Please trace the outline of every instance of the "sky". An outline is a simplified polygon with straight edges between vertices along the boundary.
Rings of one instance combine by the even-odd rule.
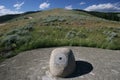
[[[59,8],[63,8],[69,10],[76,9],[80,9],[88,11],[92,11],[107,12],[120,12],[120,0],[0,0],[0,17],[1,15],[12,14],[17,14],[29,11],[47,10],[50,9]]]

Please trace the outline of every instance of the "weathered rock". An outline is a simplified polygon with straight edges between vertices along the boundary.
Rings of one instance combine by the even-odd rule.
[[[49,63],[50,67],[50,74],[51,72],[52,76],[61,77],[65,77],[71,74],[71,72],[72,74],[75,69],[76,65],[74,56],[72,50],[67,48],[56,48],[58,49],[54,49],[51,54],[50,61],[50,65]]]

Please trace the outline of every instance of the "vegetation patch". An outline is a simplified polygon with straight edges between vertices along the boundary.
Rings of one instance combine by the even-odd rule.
[[[14,29],[10,31],[9,31],[3,35],[0,39],[1,43],[0,44],[1,48],[0,52],[1,50],[1,55],[4,56],[5,55],[6,57],[6,53],[11,54],[13,53],[8,53],[15,50],[21,46],[29,42],[30,42],[30,41],[32,38],[31,32],[33,31],[33,27],[30,25],[28,25],[23,27],[15,29]]]
[[[93,47],[107,49],[120,50],[120,30],[119,23],[116,21],[110,21],[100,18],[98,18],[89,14],[85,12],[71,11],[73,10],[68,11],[64,10],[63,14],[61,14],[62,10],[54,12],[54,10],[49,13],[50,14],[43,12],[34,13],[27,14],[22,17],[22,15],[19,17],[11,20],[5,25],[0,26],[0,60],[5,60],[3,59],[8,58],[14,56],[23,51],[39,48],[49,47],[66,46],[76,46]],[[33,17],[30,19],[24,19],[24,17]],[[16,20],[17,18],[17,22]]]

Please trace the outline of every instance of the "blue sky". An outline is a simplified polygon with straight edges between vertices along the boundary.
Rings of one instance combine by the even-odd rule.
[[[95,11],[110,12],[120,12],[120,1],[118,0],[0,0],[0,15],[11,14],[24,13],[22,12],[31,11],[44,10],[56,8],[63,8],[71,10],[72,9],[80,9],[88,11]]]

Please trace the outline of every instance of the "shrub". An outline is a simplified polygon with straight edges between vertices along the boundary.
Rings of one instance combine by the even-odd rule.
[[[24,35],[22,36],[29,35],[29,31],[27,30],[20,30],[16,33],[19,35]]]
[[[32,37],[30,33],[33,29],[34,28],[30,25],[23,27],[14,29],[8,32],[2,36],[1,41],[1,45],[0,43],[1,47],[4,47],[4,49],[12,50],[13,49],[17,47],[17,48],[21,46],[26,43],[31,42],[29,41],[33,38]]]
[[[9,35],[4,37],[2,40],[2,44],[6,46],[8,46],[14,43],[16,43],[16,42],[19,38],[20,37],[16,34],[12,34],[14,35]]]
[[[31,25],[27,25],[27,26],[15,29],[12,30],[6,33],[5,35],[11,35],[15,34],[22,35],[27,35],[33,30],[33,26]]]
[[[32,31],[34,29],[32,25],[33,24],[30,24],[26,26],[21,28],[21,30],[25,30]]]
[[[6,49],[13,50],[11,49],[17,48],[25,44],[26,43],[31,42],[29,41],[33,38],[30,36],[21,36],[17,34],[12,34],[14,35],[9,35],[4,37],[1,41],[1,45]]]
[[[46,18],[45,17],[44,22],[52,22],[57,21],[57,17],[53,16],[50,16]]]
[[[79,38],[87,38],[87,36],[83,31],[82,33],[81,31],[76,34]]]
[[[63,22],[67,20],[63,18],[59,18],[58,21]]]
[[[0,37],[4,36],[2,35],[4,34],[0,33]]]
[[[4,48],[4,49],[11,50],[17,46],[16,41],[18,41],[19,37],[17,34],[13,34],[15,35],[11,35],[5,36],[5,37],[1,39],[1,46],[5,47]]]
[[[49,17],[45,18],[43,22],[47,23],[52,22],[56,22],[57,21],[62,22],[67,20],[64,18],[59,17],[61,16],[47,16]]]
[[[108,36],[114,37],[118,37],[118,34],[114,32],[110,32],[112,33]]]
[[[118,37],[118,34],[116,32],[110,31],[104,31],[103,34],[104,34],[108,37],[106,39],[108,42],[112,42],[113,39]]]
[[[74,31],[70,31],[66,34],[66,38],[70,39],[75,37],[76,36],[76,32]]]
[[[53,26],[52,25],[53,29],[60,30],[61,32],[62,28],[61,26]]]
[[[87,32],[81,31],[78,32],[77,30],[73,29],[66,34],[66,38],[71,39],[72,38],[76,38],[74,37],[79,38],[87,38]]]
[[[20,30],[18,29],[14,29],[9,31],[5,34],[7,35],[10,35],[15,34]]]

